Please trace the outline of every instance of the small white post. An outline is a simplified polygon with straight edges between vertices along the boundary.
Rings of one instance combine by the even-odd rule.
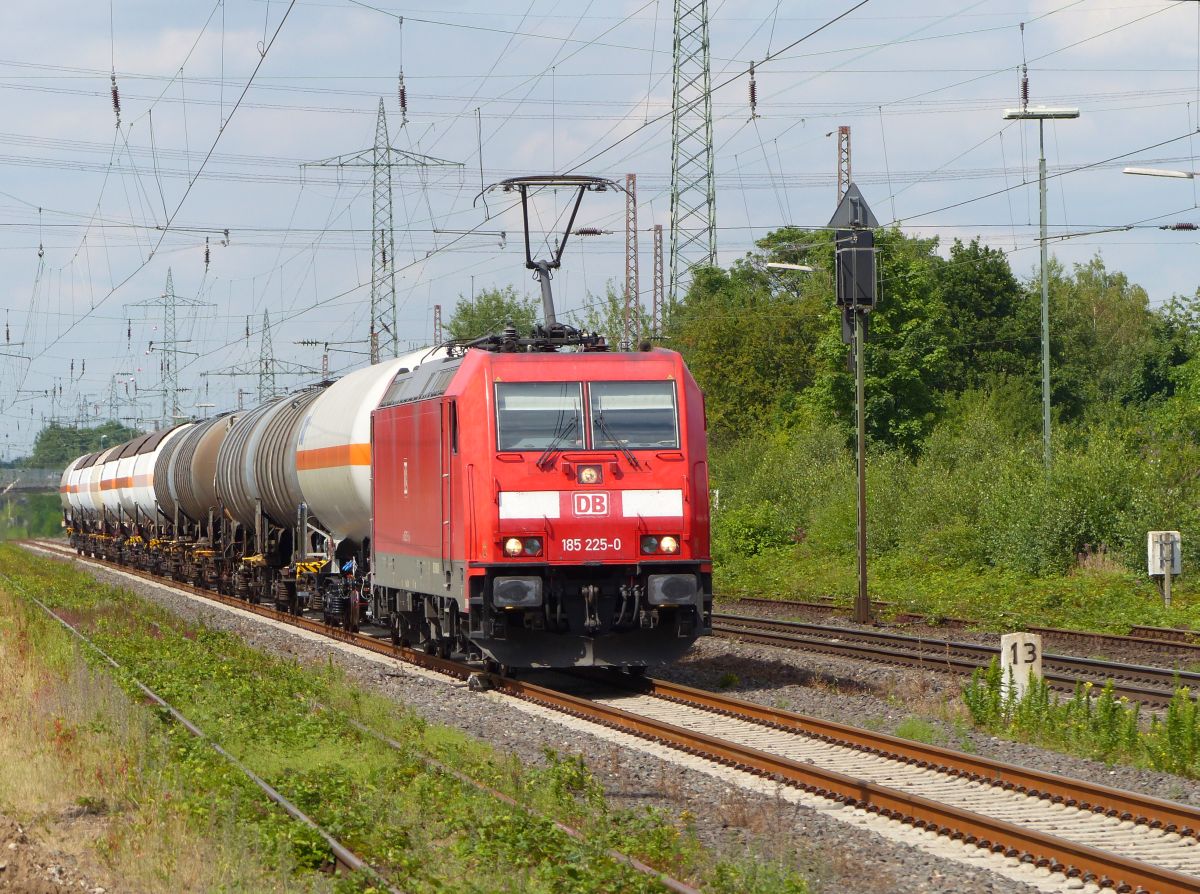
[[[1149,576],[1162,578],[1161,585],[1165,606],[1170,608],[1172,578],[1181,574],[1181,540],[1179,531],[1149,531],[1147,541],[1147,569]]]
[[[1042,678],[1042,640],[1041,635],[1021,632],[1002,635],[1001,642],[1001,668],[1002,672],[1001,693],[1003,699],[1008,700],[1010,686],[1014,688],[1014,696],[1017,701],[1023,698],[1028,689],[1031,677]]]

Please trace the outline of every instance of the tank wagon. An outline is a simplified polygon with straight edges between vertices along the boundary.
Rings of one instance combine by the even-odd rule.
[[[527,264],[541,278],[545,323],[522,337],[514,330],[410,353],[249,409],[158,431],[72,461],[60,486],[65,521],[76,550],[294,613],[318,611],[327,623],[351,629],[376,624],[399,641],[445,655],[458,653],[506,667],[614,666],[637,669],[674,660],[711,627],[711,573],[706,433],[702,394],[678,353],[644,344],[636,351],[610,351],[604,340],[555,321],[548,271],[559,263],[565,236],[551,262],[530,259],[527,239]],[[579,191],[613,186],[593,178],[567,178]],[[515,189],[546,185],[546,178],[506,181]]]

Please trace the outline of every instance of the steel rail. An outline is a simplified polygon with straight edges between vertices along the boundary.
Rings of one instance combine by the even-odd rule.
[[[999,819],[743,745],[525,681],[491,674],[481,674],[491,687],[503,693],[765,777],[838,802],[1010,856],[1021,856],[1027,861],[1123,891],[1152,892],[1156,894],[1194,894],[1200,887],[1200,879]],[[1009,774],[996,787],[1015,790],[1023,786],[1028,794],[1075,802],[1080,809],[1135,820],[1144,819],[1148,826],[1186,834],[1200,828],[1200,813],[1183,805],[1062,778],[1051,793],[1046,775],[967,755],[949,752],[960,765],[946,768],[951,775],[968,776],[975,772],[983,783],[999,772]],[[397,647],[361,634],[350,634],[319,623],[172,581],[170,586],[243,609],[313,629],[321,633],[434,669],[446,665],[458,679],[472,673],[466,666]],[[862,749],[896,753],[900,761],[936,769],[942,762],[929,751],[906,754],[905,749],[933,748],[882,734],[834,724],[826,727],[827,732],[801,735],[857,738]],[[726,697],[652,680],[643,684],[657,688],[663,698],[709,700],[712,709],[754,722],[782,723],[781,713],[755,705],[745,709]],[[105,560],[88,560],[156,581],[161,580]],[[797,714],[795,722],[824,723]]]
[[[1064,642],[1073,641],[1092,648],[1107,646],[1119,648],[1140,648],[1171,654],[1184,662],[1200,662],[1200,631],[1133,625],[1128,634],[1080,630],[1041,626],[1023,626],[1023,630],[1041,635],[1047,639]],[[849,610],[850,606],[838,604],[829,599],[818,601],[779,600],[762,597],[736,597],[736,602],[742,605],[798,611],[844,612]],[[903,611],[891,619],[899,623],[914,623],[965,629],[975,623],[966,619],[949,617],[933,622],[923,615]],[[873,601],[875,607],[889,606],[893,603]]]
[[[394,894],[405,894],[402,890],[395,887],[377,870],[332,836],[321,826],[270,784],[209,736],[186,716],[131,673],[82,632],[22,586],[19,582],[6,575],[0,574],[1,578],[34,603],[51,618],[63,626],[75,637],[90,648],[114,669],[125,674],[133,685],[150,701],[165,711],[191,735],[207,745],[254,784],[272,801],[291,817],[316,832],[330,849],[337,862],[351,872],[362,872]]]
[[[500,678],[493,681],[500,691],[606,726],[628,732],[677,749],[803,789],[808,792],[962,841],[1011,856],[1023,854],[1038,865],[1097,881],[1100,886],[1126,890],[1138,888],[1156,894],[1195,894],[1200,883],[1196,877],[1125,857],[950,805],[709,735],[517,679]]]
[[[936,668],[962,674],[986,667],[999,653],[998,647],[852,628],[743,616],[713,614],[713,632],[725,636],[780,646],[845,655],[849,657],[885,659],[895,663]],[[1112,681],[1116,695],[1153,705],[1168,705],[1178,688],[1186,686],[1193,691],[1200,691],[1200,673],[1048,653],[1043,654],[1043,676],[1054,688],[1072,692],[1078,684]]]
[[[948,770],[961,777],[1112,817],[1193,837],[1200,833],[1200,809],[1180,803],[1053,774],[958,751],[767,706],[730,696],[657,679],[628,681],[611,676],[623,686],[661,698],[785,730],[908,763]]]

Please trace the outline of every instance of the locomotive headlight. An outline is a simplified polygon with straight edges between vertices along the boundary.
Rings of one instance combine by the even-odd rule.
[[[538,537],[530,537],[525,539],[523,543],[524,553],[529,556],[537,556],[542,554],[542,539]]]
[[[646,555],[660,554],[671,555],[678,553],[679,549],[679,541],[678,537],[671,535],[656,536],[652,535],[642,535],[640,542],[641,552]]]
[[[577,480],[580,484],[591,485],[602,483],[603,478],[602,474],[601,467],[596,465],[585,465],[579,467]]]
[[[514,557],[521,555],[525,548],[521,538],[511,537],[505,541],[504,550],[507,555]]]

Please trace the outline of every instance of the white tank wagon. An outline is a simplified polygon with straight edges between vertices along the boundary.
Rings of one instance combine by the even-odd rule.
[[[82,507],[86,515],[97,516],[101,514],[104,508],[102,493],[102,478],[108,460],[118,452],[122,445],[117,445],[98,453],[93,463],[85,470],[81,484],[81,488],[86,488],[82,501]]]
[[[401,369],[411,369],[433,359],[447,356],[442,349],[424,349],[353,372],[334,383],[312,404],[300,424],[296,447],[296,462],[300,488],[310,513],[320,521],[336,543],[347,538],[361,544],[369,536],[371,519],[371,412],[378,408],[389,385]]]
[[[118,471],[120,458],[129,447],[132,442],[127,441],[116,445],[109,453],[103,464],[100,480],[100,500],[103,512],[106,518],[119,520],[120,510]]]
[[[179,438],[192,428],[193,423],[186,423],[153,434],[144,442],[142,451],[134,457],[131,486],[123,494],[123,501],[127,494],[132,504],[131,516],[135,514],[140,521],[156,524],[163,520],[160,514],[156,498],[155,477],[158,459],[170,444],[177,442]]]
[[[108,510],[120,521],[127,519],[131,522],[135,520],[136,506],[132,496],[133,478],[133,471],[137,455],[142,451],[146,442],[155,436],[158,432],[151,432],[125,442],[115,458],[110,462],[106,480],[102,480],[102,490],[106,498],[106,507],[115,502],[115,507]]]
[[[65,514],[69,515],[72,507],[71,500],[71,489],[72,476],[75,469],[87,456],[80,456],[73,460],[64,470],[60,479],[59,496],[60,494],[60,504]]]
[[[71,519],[82,519],[85,511],[83,501],[86,490],[86,471],[96,460],[98,453],[90,453],[79,458],[72,466],[68,475],[68,485],[69,489],[68,500]]]

